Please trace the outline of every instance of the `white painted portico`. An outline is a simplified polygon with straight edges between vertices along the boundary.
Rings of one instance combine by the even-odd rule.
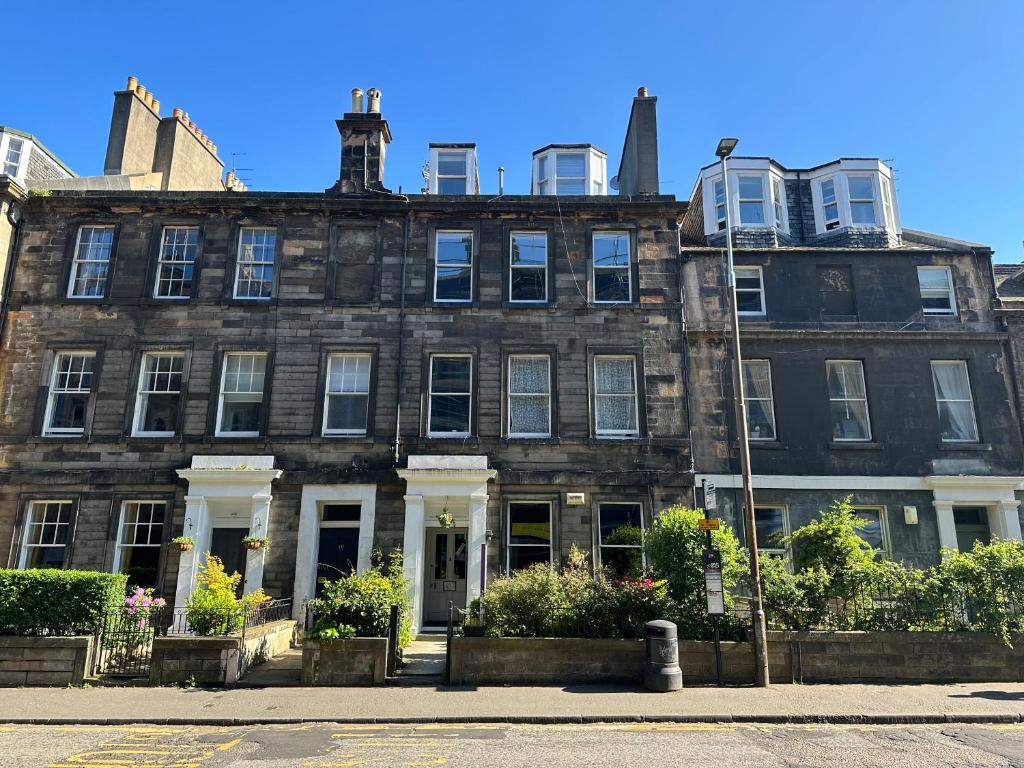
[[[446,498],[465,500],[466,504],[452,504],[454,526],[467,528],[467,605],[480,595],[480,572],[484,564],[482,559],[487,531],[487,502],[489,497],[487,483],[496,476],[496,471],[488,468],[486,456],[440,456],[408,456],[407,469],[398,469],[398,475],[406,481],[404,537],[403,543],[404,573],[409,583],[413,609],[414,630],[418,632],[422,627],[424,587],[426,530],[431,521],[427,519],[426,508],[431,498]]]
[[[210,545],[214,518],[212,512],[218,505],[248,511],[248,529],[252,535],[267,536],[272,495],[271,490],[272,482],[281,477],[282,471],[274,468],[274,456],[193,456],[190,468],[177,470],[177,474],[189,483],[185,512],[184,535],[195,538],[195,548],[180,555],[174,606],[181,607],[195,588],[197,572]],[[266,548],[257,550],[247,550],[244,592],[249,594],[262,586]]]

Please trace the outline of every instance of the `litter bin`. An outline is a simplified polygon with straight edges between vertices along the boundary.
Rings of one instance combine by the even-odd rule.
[[[679,690],[683,687],[682,673],[678,663],[678,648],[677,627],[673,622],[657,620],[645,623],[645,637],[646,657],[644,673],[644,685],[649,690],[663,692]]]

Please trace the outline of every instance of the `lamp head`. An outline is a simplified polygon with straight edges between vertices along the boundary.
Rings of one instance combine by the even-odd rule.
[[[720,140],[716,149],[716,155],[720,158],[726,158],[733,152],[738,143],[738,138],[724,138]]]

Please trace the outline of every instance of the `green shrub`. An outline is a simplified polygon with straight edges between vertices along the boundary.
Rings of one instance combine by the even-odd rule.
[[[311,636],[326,639],[345,636],[350,627],[358,637],[384,637],[388,634],[391,605],[400,605],[399,646],[405,648],[412,640],[411,602],[408,595],[408,586],[403,574],[401,551],[395,550],[385,564],[364,572],[324,583],[322,596],[309,602],[314,621],[310,631]]]
[[[673,615],[675,608],[668,596],[665,583],[643,578],[608,579],[603,572],[595,578],[583,562],[576,561],[559,573],[546,564],[537,564],[491,582],[483,598],[486,632],[490,636],[541,637],[638,638],[643,636],[643,626],[648,621]]]
[[[270,600],[261,588],[239,599],[238,592],[242,577],[239,573],[227,574],[219,557],[206,553],[204,562],[197,575],[197,587],[186,600],[185,613],[189,627],[199,635],[209,636],[229,634],[241,630],[248,610]]]
[[[125,601],[126,576],[122,574],[55,569],[17,570],[0,569],[0,634],[26,634],[71,635],[93,632],[108,612],[119,610]]]
[[[679,504],[661,511],[654,519],[652,526],[646,537],[646,548],[651,560],[654,577],[666,581],[669,595],[676,605],[676,614],[669,619],[676,622],[680,639],[709,639],[713,633],[713,627],[707,612],[702,556],[707,535],[697,527],[704,513]],[[722,631],[727,636],[736,636],[740,626],[731,611],[734,604],[731,589],[746,579],[748,574],[747,557],[736,536],[728,526],[723,525],[719,530],[712,532],[712,545],[721,552],[723,581],[727,614],[722,621]]]
[[[868,521],[857,517],[851,505],[851,496],[835,501],[828,510],[821,513],[819,517],[795,531],[785,542],[792,547],[795,569],[800,572],[816,568],[822,568],[838,588],[850,581],[850,577],[875,564],[877,552],[857,533],[869,525]]]

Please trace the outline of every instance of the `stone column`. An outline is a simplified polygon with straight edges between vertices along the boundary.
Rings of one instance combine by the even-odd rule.
[[[489,496],[485,493],[476,493],[469,496],[469,517],[467,537],[469,550],[467,560],[467,604],[481,595],[481,568],[486,566],[481,556],[486,539],[487,515],[487,503]]]
[[[939,542],[941,548],[957,550],[958,546],[953,511],[953,503],[949,501],[941,501],[937,500],[933,502],[936,513],[938,526]]]
[[[266,547],[256,550],[246,550],[246,567],[243,588],[243,594],[249,594],[262,587],[264,566],[266,555]],[[252,508],[249,530],[249,535],[268,537],[270,508],[272,496],[268,493],[254,495],[251,502]]]
[[[194,537],[196,544],[192,550],[180,553],[174,605],[178,608],[184,607],[185,602],[194,590],[197,571],[204,552],[209,545],[209,527],[205,496],[186,495],[185,500],[185,522],[183,535]]]
[[[991,531],[1001,539],[1006,540],[1022,540],[1022,534],[1019,513],[1020,502],[1016,500],[1002,501],[990,509],[989,514]]]
[[[405,518],[403,552],[403,570],[409,585],[409,590],[413,608],[413,623],[414,633],[421,629],[423,597],[425,525],[424,520],[424,497],[419,495],[405,495]]]

